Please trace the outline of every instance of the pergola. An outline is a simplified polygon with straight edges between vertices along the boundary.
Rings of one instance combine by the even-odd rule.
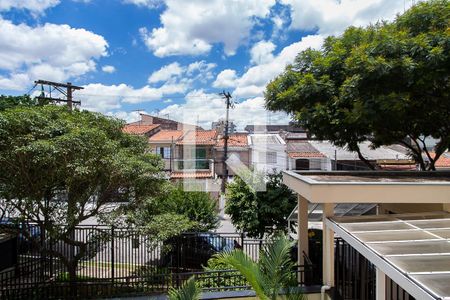
[[[386,274],[410,294],[418,299],[437,299],[437,295],[442,296],[445,291],[440,290],[441,294],[433,292],[437,288],[427,286],[427,282],[431,282],[429,274],[437,271],[424,269],[413,274],[422,280],[413,280],[406,270],[411,266],[400,265],[399,260],[383,258],[383,254],[367,244],[372,242],[367,236],[384,236],[385,240],[378,241],[379,243],[388,242],[416,242],[420,237],[430,239],[430,242],[436,242],[433,237],[443,243],[450,243],[450,224],[447,232],[446,227],[450,219],[449,215],[445,214],[439,218],[427,218],[421,228],[413,228],[414,222],[406,224],[403,220],[392,215],[388,220],[384,220],[382,216],[378,216],[369,231],[361,235],[364,224],[370,221],[374,221],[373,216],[365,216],[357,217],[362,227],[347,226],[346,217],[333,218],[336,204],[381,203],[426,204],[437,203],[442,204],[443,211],[450,211],[450,172],[375,172],[371,171],[349,172],[318,172],[312,171],[301,172],[285,171],[283,175],[283,182],[298,194],[298,235],[299,263],[303,264],[303,253],[308,254],[308,206],[312,204],[321,204],[323,213],[322,223],[323,229],[323,283],[330,286],[334,286],[334,236],[335,232],[377,267],[377,299],[384,299],[385,278]],[[435,264],[438,259],[445,267],[438,269],[441,282],[450,275],[450,253],[424,252],[414,254],[433,256]],[[400,232],[389,233],[393,224],[401,223]],[[411,255],[406,249],[404,253],[397,253],[396,256]],[[436,232],[416,233],[428,229],[436,230]],[[382,221],[389,221],[394,222],[386,225]],[[412,231],[418,235],[410,235]],[[399,237],[411,236],[403,239]]]

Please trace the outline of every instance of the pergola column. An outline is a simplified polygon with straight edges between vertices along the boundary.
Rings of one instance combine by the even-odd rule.
[[[386,275],[378,268],[376,268],[376,300],[385,300],[386,298]]]
[[[298,233],[298,265],[305,265],[304,254],[309,255],[309,250],[308,227],[308,202],[305,198],[300,195],[298,195]]]
[[[334,232],[326,225],[325,220],[328,217],[332,217],[334,214],[334,203],[323,203],[323,239],[322,243],[323,249],[323,285],[334,286]]]

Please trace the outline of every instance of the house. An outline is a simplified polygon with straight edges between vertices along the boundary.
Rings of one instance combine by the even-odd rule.
[[[145,125],[141,124],[126,124],[123,128],[122,130],[123,132],[135,135],[141,135],[149,137],[158,132],[161,128],[159,124],[149,124]]]
[[[249,134],[249,143],[251,162],[252,167],[259,172],[268,173],[280,172],[287,169],[287,163],[286,144],[279,134],[261,133]]]
[[[248,125],[243,129],[251,134],[256,133],[273,133],[288,132],[295,133],[293,132],[300,133],[306,133],[306,130],[292,122],[291,122],[287,125],[274,125],[270,124],[262,125],[257,124],[255,125]]]
[[[288,169],[293,170],[331,170],[331,160],[327,158],[324,154],[319,151],[307,141],[301,141],[299,142],[289,142],[286,144],[286,148],[288,159]]]
[[[309,256],[309,241],[308,236],[309,218],[308,207],[312,205],[322,205],[322,246],[321,255],[323,290],[328,290],[333,299],[367,299],[371,300],[398,299],[450,299],[450,172],[398,172],[376,171],[302,172],[284,171],[282,181],[298,195],[298,215],[297,224],[299,264],[304,264]],[[339,204],[348,204],[355,205],[376,203],[379,208],[379,215],[351,216],[337,216],[336,211]],[[398,211],[385,211],[388,206],[394,207]],[[401,207],[410,209],[406,213]],[[429,211],[431,207],[437,211]]]
[[[349,151],[347,149],[333,145],[331,142],[327,141],[309,140],[308,143],[329,161],[326,163],[322,164],[321,170],[325,170],[329,171],[334,170],[367,170],[368,168],[366,164],[360,160],[357,153]],[[363,142],[358,143],[362,156],[375,166],[388,165],[402,166],[407,169],[415,166],[415,164],[407,154],[388,147],[382,146],[375,149],[372,149],[370,142]]]
[[[168,118],[163,118],[158,116],[154,116],[146,114],[141,113],[140,116],[140,120],[132,123],[129,123],[129,125],[152,125],[159,124],[161,130],[184,130],[197,129],[201,129],[201,127],[194,125],[182,123]]]
[[[149,137],[148,141],[151,151],[161,156],[164,161],[164,170],[172,172],[174,163],[175,156],[176,147],[175,146],[177,142],[184,134],[182,130],[160,130],[160,131]]]
[[[444,152],[435,163],[435,166],[436,170],[450,170],[450,152],[446,151],[448,152]],[[435,154],[435,153],[431,151],[430,155],[434,160]]]
[[[213,130],[188,130],[176,141],[175,158],[173,161],[173,166],[171,176],[172,179],[194,178],[212,178],[215,176],[214,167],[214,162],[213,149],[217,141],[217,131]]]
[[[245,167],[249,167],[251,163],[251,160],[249,148],[249,137],[247,133],[234,133],[229,135],[228,142],[228,150],[227,157],[238,158],[240,163],[242,163]],[[224,140],[223,136],[220,136],[214,148],[214,154],[215,172],[217,177],[222,177],[224,173],[223,169],[224,149]],[[236,175],[235,172],[231,166],[227,166],[229,177]]]

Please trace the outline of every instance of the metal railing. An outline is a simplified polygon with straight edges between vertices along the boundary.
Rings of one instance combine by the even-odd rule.
[[[18,239],[17,262],[14,266],[0,271],[0,299],[26,299],[43,298],[48,299],[71,298],[96,298],[129,295],[140,295],[167,291],[170,286],[178,287],[189,277],[194,276],[199,286],[205,291],[224,291],[248,289],[249,287],[245,280],[236,270],[215,270],[205,271],[203,268],[212,256],[226,248],[240,248],[255,261],[259,259],[260,250],[268,241],[248,238],[241,234],[229,233],[187,233],[164,242],[157,242],[136,229],[96,226],[77,226],[73,236],[76,240],[88,243],[90,247],[88,253],[78,264],[76,272],[76,281],[69,283],[67,266],[55,255],[44,255],[32,247],[23,247],[23,239]],[[78,253],[71,245],[44,238],[46,233],[41,233],[39,237],[41,246],[68,256]],[[296,269],[302,284],[313,284],[315,272],[312,265]]]
[[[173,171],[194,170],[212,170],[213,166],[213,160],[211,159],[175,159],[173,162]]]

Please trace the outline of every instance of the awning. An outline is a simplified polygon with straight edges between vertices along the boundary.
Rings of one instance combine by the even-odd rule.
[[[345,217],[334,217],[326,220],[326,224],[341,237],[411,295],[417,299],[450,299],[450,214],[446,212],[431,213]]]

